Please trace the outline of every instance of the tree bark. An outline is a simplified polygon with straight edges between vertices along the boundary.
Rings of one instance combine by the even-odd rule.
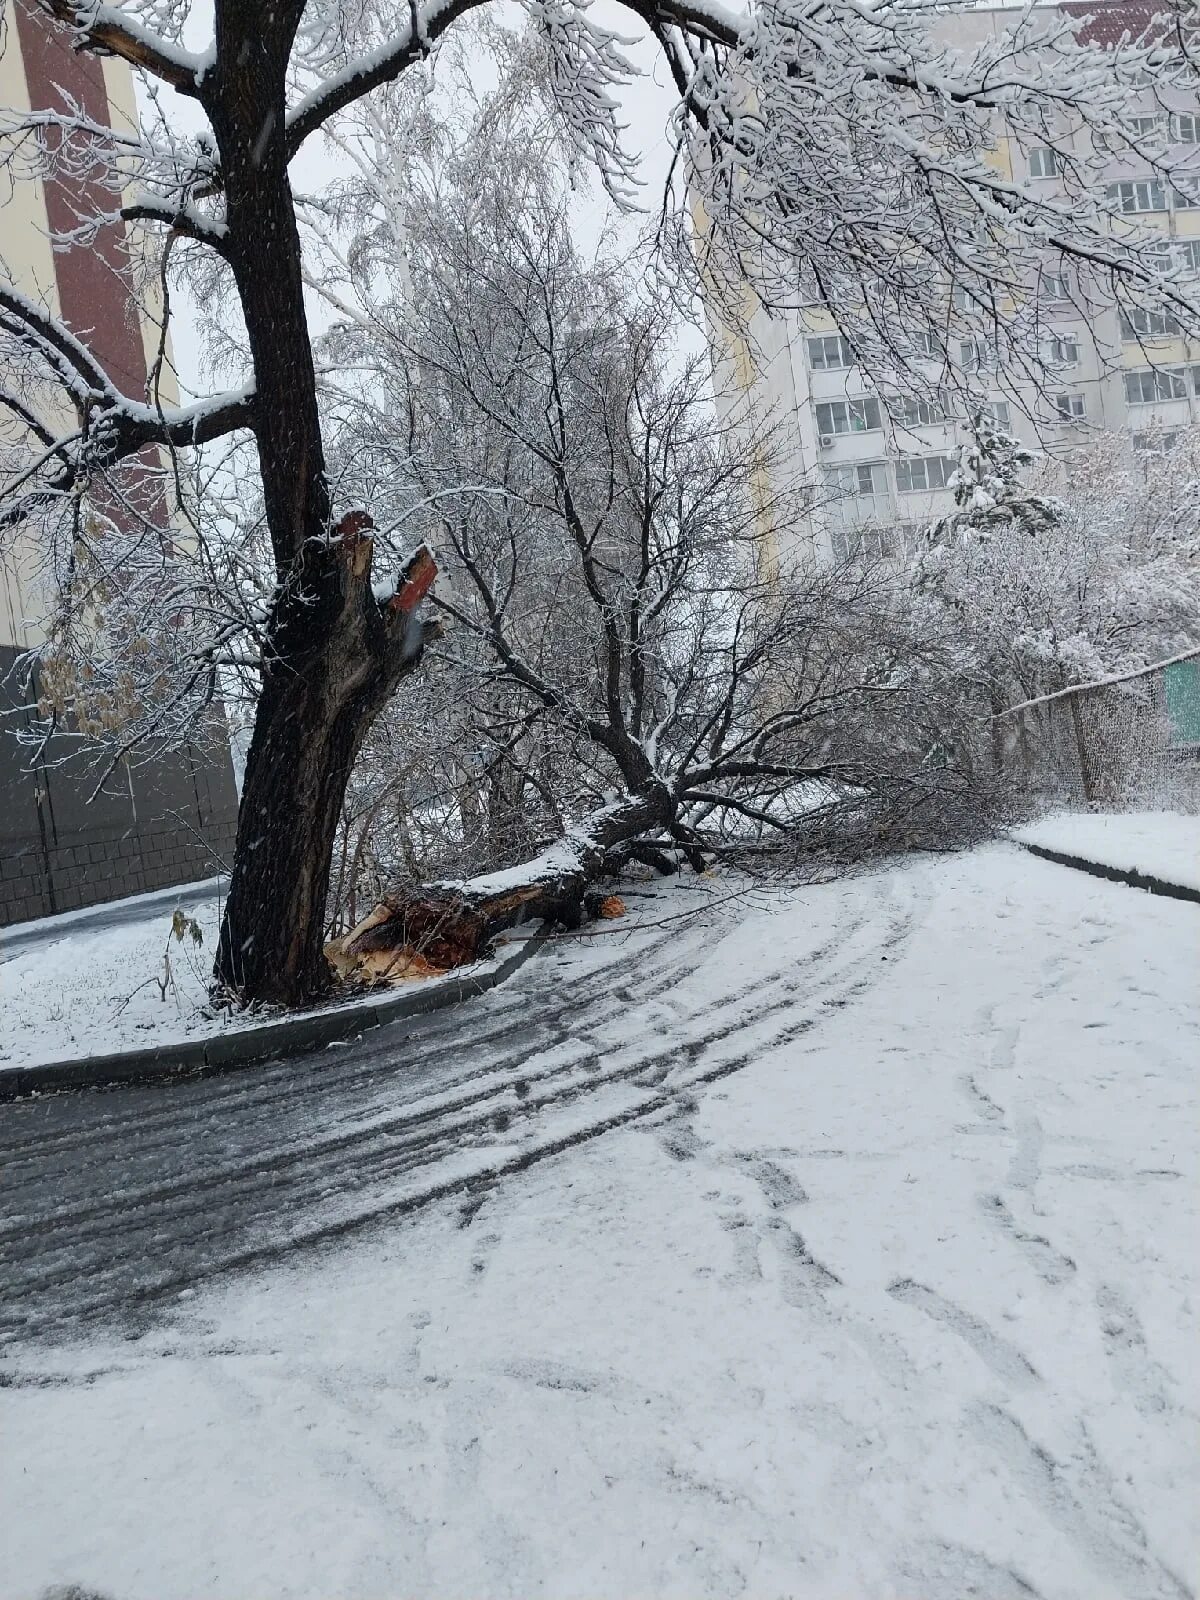
[[[346,785],[364,736],[402,678],[415,667],[434,626],[415,623],[403,584],[390,606],[379,607],[370,589],[370,539],[332,545],[329,557],[336,567],[306,614],[318,643],[306,651],[294,647],[265,671],[243,787],[233,868],[215,969],[216,983],[242,1000],[296,1005],[320,996],[329,986],[332,974],[321,950],[329,875]],[[332,595],[340,602],[337,615],[317,627]],[[285,635],[296,626],[294,619],[280,619],[271,634]]]
[[[421,653],[426,635],[411,615],[428,582],[381,605],[372,593],[369,518],[331,528],[332,517],[285,131],[285,75],[304,0],[279,0],[270,8],[216,0],[214,61],[199,89],[219,145],[227,230],[225,252],[238,289],[255,373],[255,426],[266,517],[276,568],[276,596],[266,629],[259,700],[247,763],[229,893],[214,971],[215,984],[241,1001],[299,1005],[320,997],[332,977],[322,952],[326,898],[338,823],[352,764],[370,725]]]
[[[592,814],[543,854],[521,867],[471,880],[402,888],[382,900],[353,930],[326,947],[326,956],[342,977],[376,981],[454,967],[477,959],[500,931],[539,919],[577,927],[585,915],[589,889],[606,870],[608,854],[615,846],[670,824],[678,807],[671,792],[657,784]]]

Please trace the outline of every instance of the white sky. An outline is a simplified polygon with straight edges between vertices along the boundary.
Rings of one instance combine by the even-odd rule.
[[[675,101],[674,90],[659,50],[636,17],[611,0],[596,0],[591,12],[595,21],[637,41],[624,51],[641,73],[625,92],[623,110],[628,129],[627,147],[638,154],[644,183],[643,204],[652,215],[660,203],[671,155],[666,129]],[[204,314],[186,290],[174,291],[172,333],[174,357],[183,395],[207,392],[200,379]],[[339,168],[322,140],[315,139],[297,164],[300,188],[319,191],[323,174],[332,177]],[[581,196],[576,218],[583,245],[596,241],[608,215],[597,190]],[[203,0],[191,10],[186,42],[190,49],[203,50],[211,38],[211,4]],[[169,97],[171,113],[179,112],[178,126],[200,125],[198,108],[179,97]],[[514,18],[518,15],[516,7],[508,7]]]

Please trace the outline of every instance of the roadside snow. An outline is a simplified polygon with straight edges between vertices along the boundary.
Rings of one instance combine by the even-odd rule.
[[[190,906],[211,897],[215,898],[222,894],[226,879],[219,876],[205,880],[151,891],[42,918],[25,921],[0,929],[0,962],[8,959],[10,949],[56,937],[63,932],[79,931],[94,924],[128,922],[147,919],[166,908],[167,919],[177,905]]]
[[[157,1046],[275,1023],[280,1012],[240,1015],[216,1008],[207,999],[223,903],[216,894],[204,899],[184,898],[185,916],[199,928],[202,942],[197,944],[188,930],[180,940],[171,933],[176,901],[160,892],[119,904],[120,913],[146,899],[147,915],[112,927],[88,928],[83,912],[45,920],[38,926],[46,936],[28,944],[24,924],[12,931],[22,937],[12,956],[0,942],[0,1075],[15,1068]],[[414,980],[428,986],[452,980],[448,978]]]
[[[0,1369],[0,1492],[6,1543],[0,1600],[26,1600],[59,1583],[124,1600],[278,1596],[751,1597],[755,1600],[1187,1600],[1196,1568],[1196,1281],[1200,918],[1195,908],[1062,871],[1006,845],[798,893],[784,906],[756,910],[679,984],[639,1007],[636,980],[624,1013],[581,1037],[597,1052],[684,1040],[705,985],[725,994],[729,1033],[761,1004],[734,979],[815,924],[842,930],[845,979],[802,1027],[781,1013],[742,1072],[676,1094],[663,1113],[326,1252],[194,1292],[140,1336],[72,1347],[11,1349]],[[823,970],[817,950],[797,969],[796,1016],[804,1014],[806,969]]]
[[[228,1022],[208,1005],[207,992],[221,911],[221,900],[215,896],[191,905],[185,914],[200,928],[204,942],[197,947],[189,935],[181,942],[171,935],[174,904],[163,898],[141,919],[113,927],[90,929],[63,919],[58,937],[48,925],[46,938],[0,961],[0,1071],[26,1065],[134,1049],[220,1031]]]
[[[1019,841],[1074,855],[1124,871],[1135,870],[1181,886],[1200,889],[1200,816],[1166,812],[1110,814],[1061,812],[1015,829],[1012,836]]]

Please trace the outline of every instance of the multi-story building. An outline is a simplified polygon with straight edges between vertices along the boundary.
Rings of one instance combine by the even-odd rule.
[[[211,740],[155,762],[119,766],[94,800],[88,799],[95,784],[76,761],[61,762],[73,743],[68,730],[36,762],[13,734],[28,715],[13,664],[41,639],[37,618],[43,606],[36,593],[37,551],[19,529],[0,548],[0,925],[141,891],[194,880],[217,872],[233,847],[237,802],[227,744]],[[65,323],[97,356],[124,392],[142,399],[159,340],[159,327],[141,315],[129,287],[126,240],[119,224],[106,225],[88,244],[63,244],[82,216],[107,211],[111,202],[103,190],[89,197],[87,176],[72,171],[43,182],[0,169],[0,275]],[[50,23],[35,0],[9,0],[0,10],[0,107],[20,115],[74,105],[98,125],[136,130],[137,112],[131,73],[125,62],[72,51],[69,31]]]
[[[947,485],[965,436],[965,408],[953,383],[938,387],[947,357],[985,389],[991,357],[979,334],[952,335],[923,368],[928,380],[919,393],[883,395],[859,366],[829,312],[816,304],[787,314],[752,313],[748,338],[717,325],[714,336],[717,403],[729,420],[743,413],[773,420],[779,431],[781,458],[790,481],[803,480],[812,487],[812,513],[795,533],[796,549],[828,561],[854,548],[878,550],[950,511],[954,499]],[[1160,448],[1180,429],[1200,421],[1200,344],[1185,339],[1170,318],[1097,304],[1091,285],[1083,293],[1069,268],[1043,271],[1034,289],[1047,379],[1039,386],[996,380],[988,406],[999,424],[1028,445],[1063,452],[1096,429],[1125,432],[1133,448]],[[1160,135],[1174,162],[1196,147],[1196,180],[1167,181],[1128,152],[1113,156],[1108,196],[1123,215],[1160,229],[1176,257],[1200,276],[1200,97],[1170,109],[1148,87],[1142,136]],[[1157,12],[1154,0],[1067,0],[1055,9],[1073,18],[1081,40],[1107,41],[1140,34]],[[935,16],[929,26],[964,49],[1012,25],[1012,9],[979,7]],[[1062,186],[1054,149],[1021,147],[1000,135],[994,157],[1001,169],[1048,187]],[[946,286],[951,321],[961,288]],[[791,551],[777,548],[769,556],[786,562]]]

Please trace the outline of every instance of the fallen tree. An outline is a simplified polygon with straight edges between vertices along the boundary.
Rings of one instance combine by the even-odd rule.
[[[345,936],[326,945],[326,954],[339,978],[380,982],[441,971],[479,959],[499,933],[537,919],[577,928],[586,914],[603,915],[612,896],[591,896],[592,885],[613,866],[612,848],[668,824],[676,809],[672,795],[657,786],[644,794],[624,797],[589,816],[537,858],[519,867],[466,881],[411,886],[385,898]]]
[[[787,486],[769,425],[713,416],[708,359],[679,360],[676,323],[660,303],[638,290],[638,259],[581,258],[561,193],[532,166],[520,210],[507,203],[512,184],[478,180],[474,206],[432,207],[410,234],[410,266],[423,317],[397,330],[338,329],[338,356],[371,368],[386,402],[347,403],[339,446],[347,489],[373,501],[380,522],[408,515],[438,552],[444,579],[433,597],[447,631],[424,655],[425,696],[394,739],[388,711],[355,772],[356,821],[345,840],[344,902],[377,904],[328,950],[339,972],[374,977],[474,959],[500,930],[536,917],[576,925],[598,880],[637,859],[659,872],[774,842],[783,851],[893,847],[942,827],[945,798],[971,781],[945,730],[957,713],[942,686],[954,683],[952,648],[921,607],[900,603],[885,574],[853,563],[774,570],[763,552],[797,547],[806,490]],[[423,739],[423,759],[399,774],[397,757]],[[372,883],[359,888],[353,866],[370,858]]]
[[[371,365],[318,366],[309,315],[314,284],[351,309],[389,239],[395,276],[429,138],[434,66],[467,22],[507,14],[484,0],[285,0],[257,6],[242,0],[28,0],[7,9],[20,49],[88,59],[83,100],[67,85],[0,115],[0,163],[9,181],[41,176],[66,209],[47,218],[55,251],[94,251],[116,273],[129,246],[147,323],[163,330],[150,371],[103,363],[62,317],[0,273],[0,534],[13,533],[47,600],[28,665],[53,664],[63,682],[102,669],[113,682],[99,730],[113,762],[176,747],[210,711],[227,671],[246,674],[254,719],[214,979],[241,1003],[309,1004],[329,983],[321,951],[331,861],[355,756],[421,655],[425,635],[392,607],[392,517],[368,547],[335,536],[341,508],[394,496],[406,450],[392,448],[366,495],[342,496],[337,383],[367,383]],[[1152,18],[1144,40],[1111,45],[1075,15],[1034,6],[1013,14],[1013,27],[957,49],[929,25],[940,4],[800,6],[769,0],[743,11],[706,0],[625,0],[624,8],[660,50],[678,99],[659,259],[705,289],[740,340],[748,301],[782,310],[816,297],[862,373],[898,393],[953,382],[982,397],[992,390],[991,359],[969,376],[948,359],[964,338],[979,339],[1020,382],[1053,391],[1040,316],[1016,314],[1047,267],[1071,270],[1078,309],[1109,303],[1200,329],[1200,304],[1181,266],[1164,266],[1161,234],[1134,226],[1110,182],[1113,153],[1186,190],[1190,148],[1170,154],[1140,112],[1149,81],[1163,106],[1194,84],[1194,34]],[[637,77],[618,34],[581,0],[525,0],[526,35],[496,46],[519,96],[545,106],[576,168],[595,169],[615,203],[631,205],[639,163],[626,144],[621,91]],[[171,281],[186,269],[201,289],[216,355],[245,362],[234,388],[181,408],[164,389]],[[523,202],[520,178],[485,114],[464,167],[463,211],[479,238]],[[658,763],[633,773],[629,751],[653,731],[637,639],[631,637],[625,678],[601,680],[631,706],[598,742],[631,794],[643,792]],[[578,451],[578,439],[527,440],[548,505],[594,542],[597,499],[574,466],[571,505],[558,468]],[[508,382],[538,364],[542,327],[477,374],[477,400],[509,416]],[[108,131],[100,61],[118,56],[141,77],[141,127]],[[998,171],[994,143],[1001,128],[1007,146],[1049,163],[1063,183],[1031,182],[1022,159]],[[124,507],[130,528],[92,548],[86,510]],[[213,502],[220,481],[233,509],[254,481],[263,525],[244,543],[245,520]],[[339,152],[309,193],[295,166],[322,136]],[[450,363],[492,334],[463,304]],[[524,682],[561,719],[582,686]],[[600,307],[600,320],[570,330],[599,350],[624,330]],[[343,257],[333,236],[366,190],[371,209]],[[592,417],[602,449],[624,450],[621,410]],[[654,624],[655,592],[640,587],[633,634]],[[557,429],[574,377],[562,365],[549,419]],[[242,441],[218,474],[198,452]],[[419,287],[396,326],[425,316]],[[99,611],[122,620],[98,649]],[[670,478],[665,496],[690,501],[692,484]],[[588,544],[594,569],[608,571],[604,541]],[[436,195],[445,164],[435,148],[429,174]],[[51,732],[61,708],[51,704],[35,737]],[[154,492],[128,494],[132,469]]]

